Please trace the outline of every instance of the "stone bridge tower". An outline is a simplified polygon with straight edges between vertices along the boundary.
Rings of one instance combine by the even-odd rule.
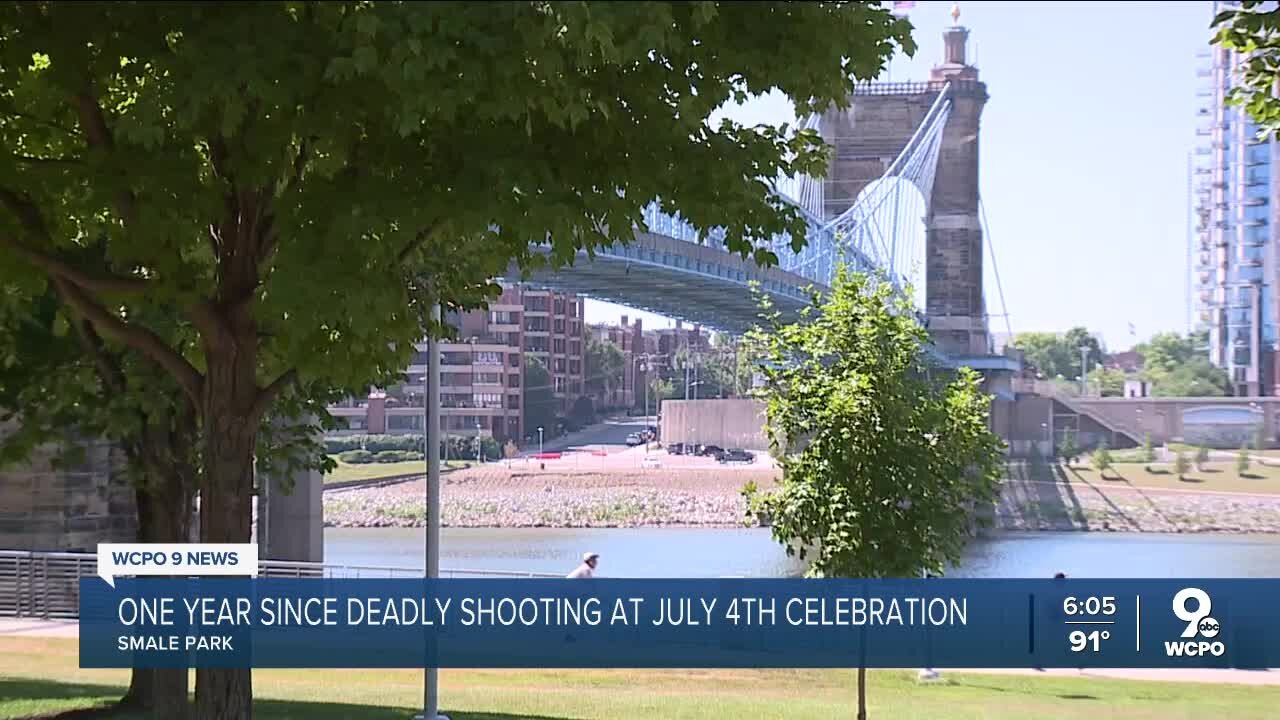
[[[952,106],[941,144],[926,224],[925,309],[931,336],[940,350],[954,357],[981,356],[989,354],[989,335],[983,288],[983,235],[979,212],[979,123],[988,95],[976,69],[966,61],[967,29],[958,25],[958,9],[952,11],[957,24],[944,32],[944,61],[931,70],[929,82],[873,83],[858,88],[847,110],[830,110],[822,117],[822,135],[835,151],[823,189],[825,219],[833,218],[851,206],[868,185],[882,176],[916,131],[943,87],[950,82]]]

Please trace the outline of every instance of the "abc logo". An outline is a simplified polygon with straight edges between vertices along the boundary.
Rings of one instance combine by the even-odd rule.
[[[1220,658],[1225,652],[1225,645],[1220,641],[1213,640],[1222,632],[1219,622],[1210,615],[1212,608],[1212,600],[1206,592],[1197,588],[1184,588],[1173,597],[1172,608],[1175,617],[1187,623],[1181,635],[1184,640],[1180,642],[1165,642],[1166,652],[1171,657],[1215,656]]]

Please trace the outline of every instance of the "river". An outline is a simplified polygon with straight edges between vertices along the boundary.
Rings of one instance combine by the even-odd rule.
[[[504,570],[566,573],[576,565],[585,550],[601,554],[600,577],[710,577],[729,576],[774,577],[798,574],[802,567],[772,540],[767,529],[639,528],[635,529],[445,528],[441,534],[441,568],[451,569]],[[1280,536],[1244,535],[1095,533],[1006,533],[972,543],[959,567],[947,574],[953,577],[1047,578],[1060,571],[1074,577],[1118,578],[1203,577],[1280,577]],[[349,529],[325,529],[325,560],[328,564],[423,568],[423,529],[381,528]]]

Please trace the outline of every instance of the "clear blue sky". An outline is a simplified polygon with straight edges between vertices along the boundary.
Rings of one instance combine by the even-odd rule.
[[[981,189],[1013,331],[1059,331],[1080,323],[1101,334],[1110,349],[1123,349],[1131,345],[1130,321],[1140,340],[1157,331],[1186,329],[1186,155],[1195,145],[1198,51],[1206,49],[1212,12],[1209,2],[961,2],[960,24],[970,28],[969,53],[990,93],[981,128]],[[941,32],[951,24],[950,2],[924,2],[909,13],[919,48],[914,58],[897,57],[888,72],[892,80],[922,80],[942,56]],[[794,119],[790,104],[783,97],[765,97],[729,113],[744,122],[785,122]],[[620,313],[638,314],[612,304],[591,302],[586,309],[587,320],[617,322]],[[1001,313],[990,262],[986,264],[988,312]],[[668,320],[645,314],[646,326],[667,327]],[[1003,332],[1003,320],[992,318],[992,331]]]

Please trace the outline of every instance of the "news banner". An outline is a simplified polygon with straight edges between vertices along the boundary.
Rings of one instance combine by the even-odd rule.
[[[100,545],[97,578],[80,579],[80,667],[308,667],[629,668],[800,667],[977,668],[1263,668],[1280,666],[1280,580],[902,579],[388,579],[258,578],[256,545]]]

